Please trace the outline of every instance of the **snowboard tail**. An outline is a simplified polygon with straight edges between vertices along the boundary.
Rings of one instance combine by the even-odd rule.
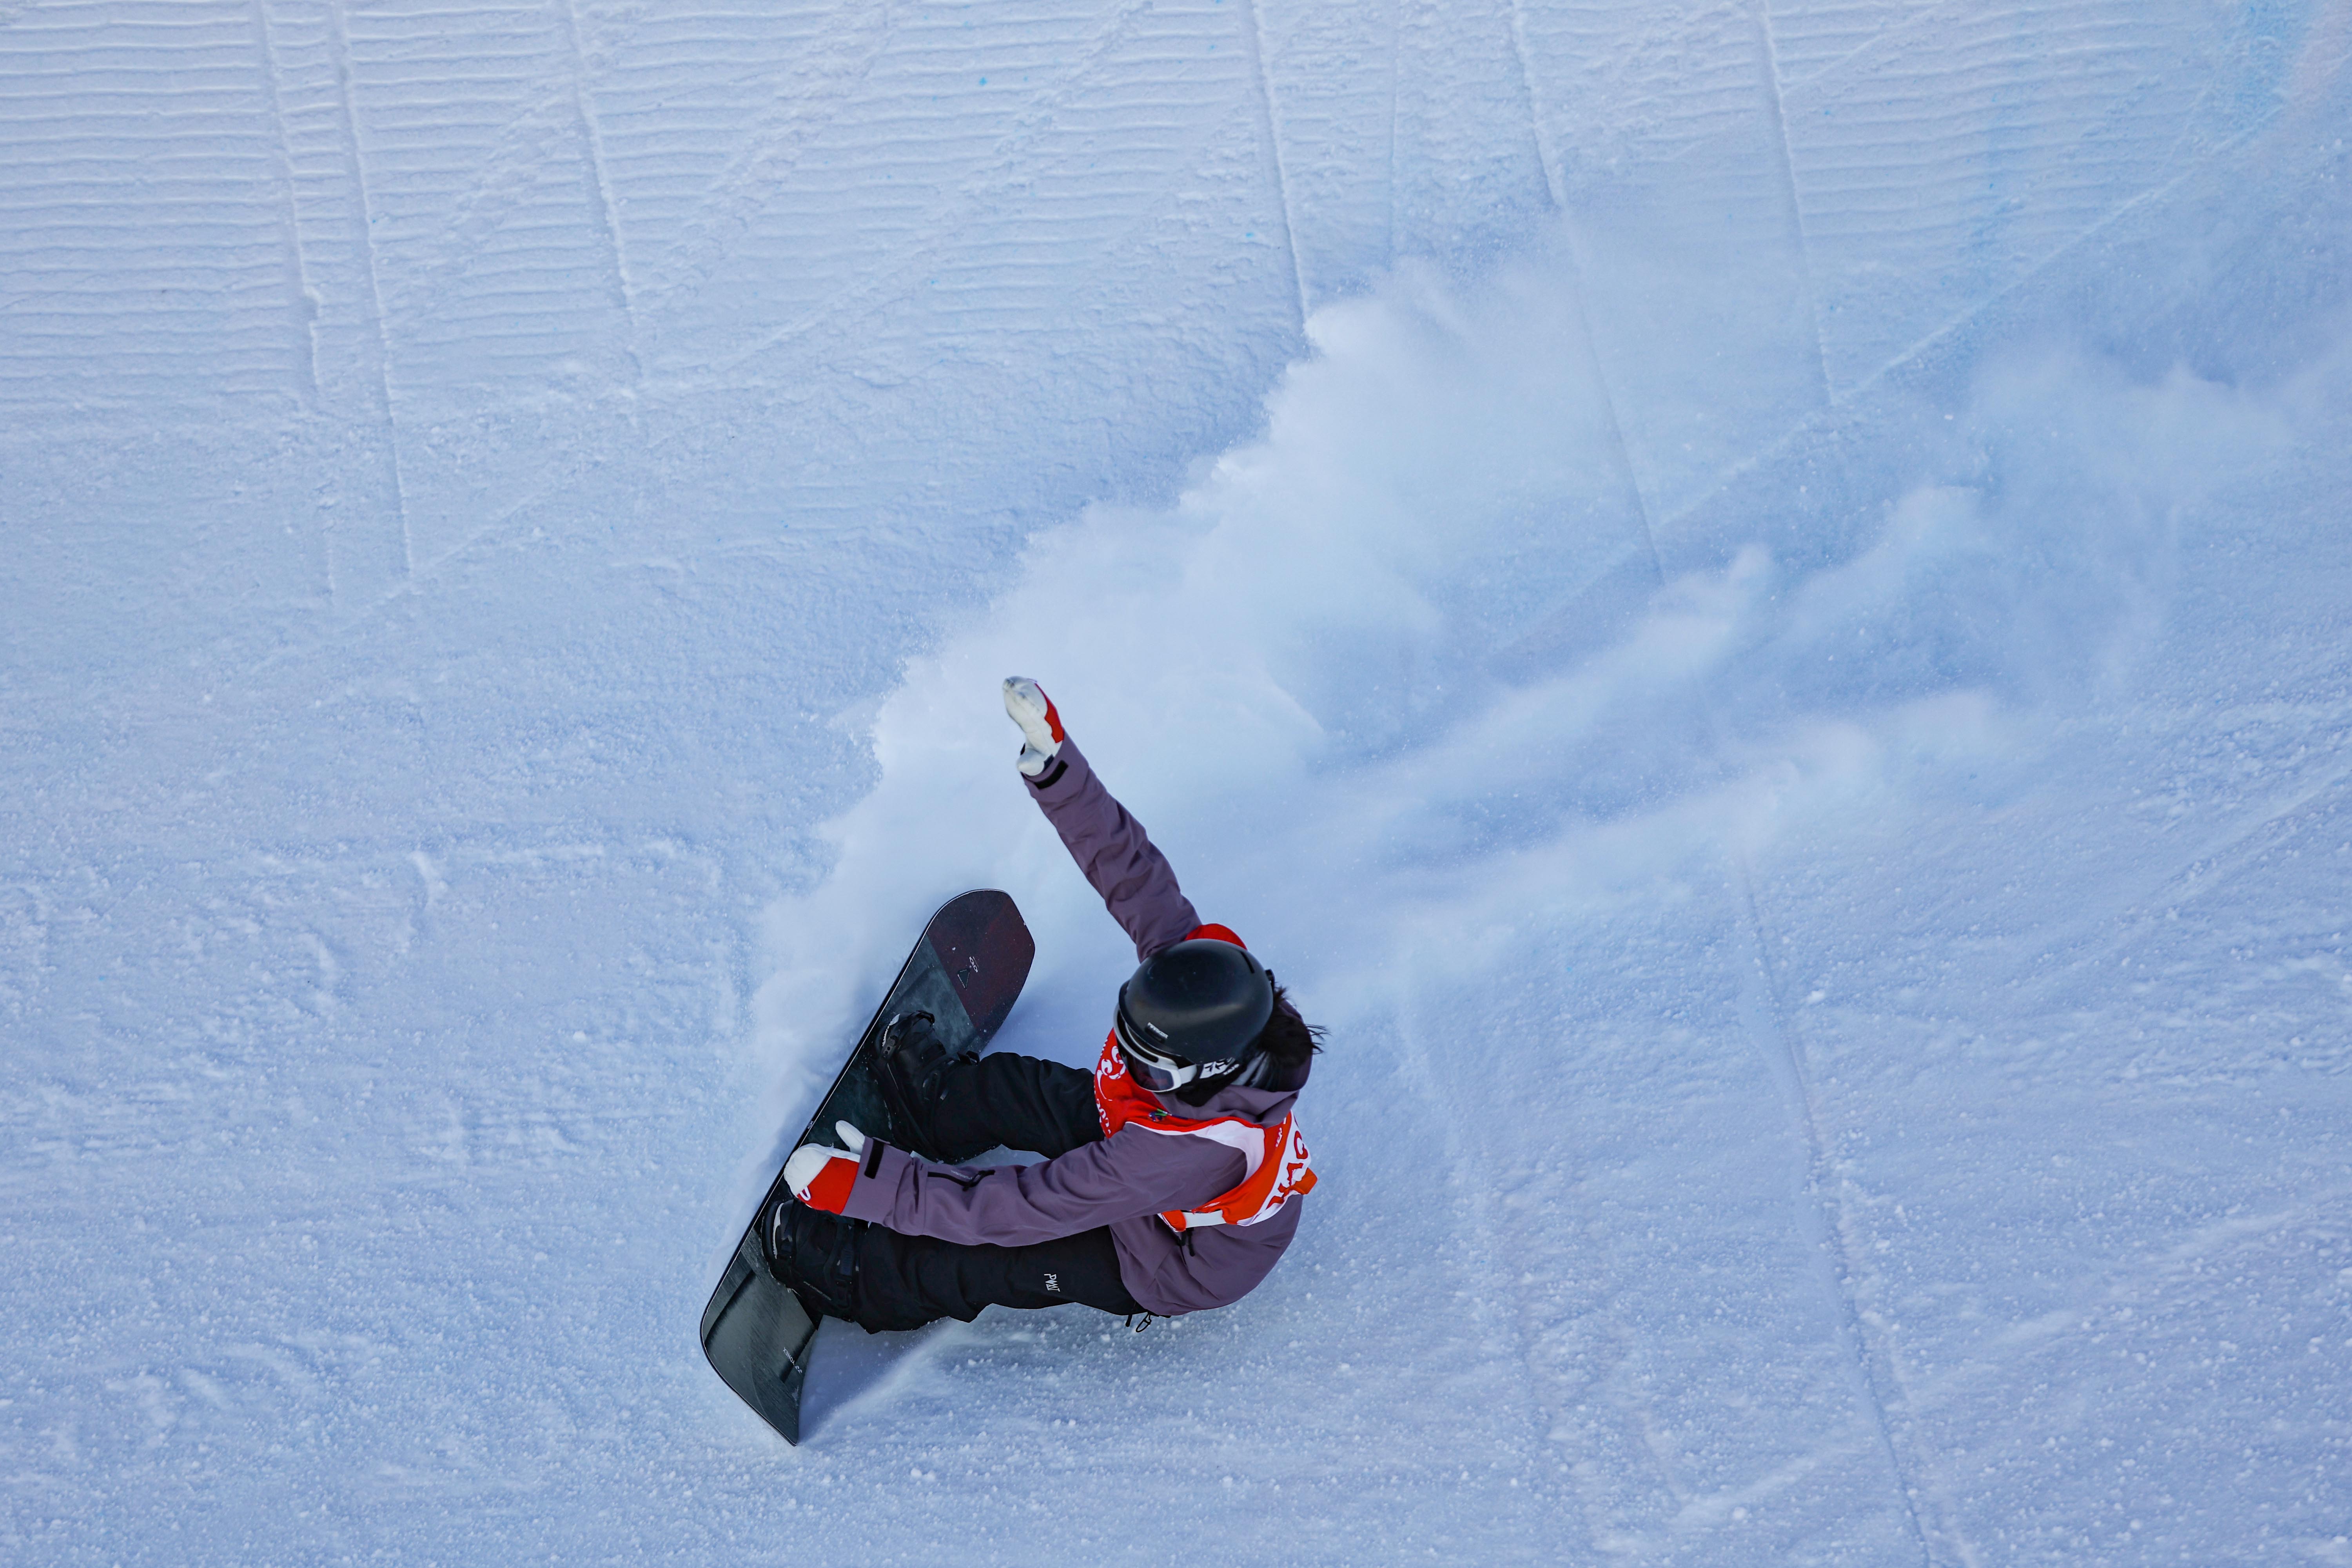
[[[1012,898],[999,890],[974,890],[950,900],[937,910],[793,1148],[809,1142],[835,1143],[832,1124],[842,1120],[901,1148],[918,1147],[912,1132],[891,1115],[877,1074],[877,1044],[889,1018],[911,1010],[929,1013],[940,1039],[951,1051],[982,1049],[1002,1024],[1018,997],[1034,956],[1034,943]],[[818,1318],[767,1272],[758,1233],[758,1215],[783,1194],[780,1169],[703,1311],[699,1335],[708,1360],[723,1381],[790,1444],[799,1441],[799,1406]]]

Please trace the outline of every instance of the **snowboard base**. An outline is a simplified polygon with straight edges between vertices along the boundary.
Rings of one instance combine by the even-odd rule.
[[[835,1143],[832,1124],[844,1120],[901,1148],[916,1142],[890,1114],[876,1073],[876,1048],[887,1020],[908,1010],[929,1013],[939,1037],[951,1051],[982,1049],[1001,1026],[1023,988],[1035,945],[1011,897],[998,890],[974,890],[951,899],[936,911],[801,1136],[792,1144]],[[701,1314],[700,1339],[708,1360],[722,1380],[789,1444],[800,1439],[800,1404],[818,1317],[766,1271],[757,1217],[785,1193],[779,1170]]]

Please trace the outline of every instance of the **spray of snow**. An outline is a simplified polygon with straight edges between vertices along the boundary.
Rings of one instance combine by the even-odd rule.
[[[1529,914],[1600,923],[1627,905],[1673,901],[1694,858],[1801,853],[1807,840],[2019,763],[2052,722],[2123,688],[2163,631],[2181,513],[2291,440],[2297,388],[2256,396],[2177,372],[2146,384],[2084,353],[2044,348],[1999,360],[1945,417],[1945,438],[1857,478],[1882,500],[1845,558],[1792,565],[1737,542],[1711,565],[1661,580],[1566,262],[1550,249],[1460,289],[1416,270],[1310,321],[1313,353],[1268,396],[1264,436],[1220,458],[1164,510],[1099,510],[1038,537],[996,601],[919,659],[870,721],[880,783],[828,829],[839,859],[826,882],[771,910],[773,971],[757,1013],[789,1109],[806,1102],[927,904],[966,885],[1004,885],[1028,911],[1042,948],[1028,1009],[1079,1042],[1129,958],[1020,789],[994,682],[1007,672],[1039,678],[1110,784],[1156,832],[1204,912],[1249,934],[1318,1016],[1338,1022],[1394,1005],[1397,975],[1505,962]],[[1030,1049],[1058,1048],[1043,1026],[1023,1037]]]

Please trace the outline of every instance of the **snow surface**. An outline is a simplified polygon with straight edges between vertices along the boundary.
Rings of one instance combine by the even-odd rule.
[[[2335,3],[1090,0],[642,6],[600,0],[11,0],[0,5],[0,1555],[12,1563],[2352,1563],[2352,8]],[[1083,1061],[1129,956],[1022,795],[994,680],[1036,675],[1213,917],[1244,931],[1333,1037],[1303,1111],[1325,1177],[1286,1264],[1243,1304],[1136,1336],[1078,1308],[877,1340],[829,1325],[800,1449],[780,1444],[703,1366],[694,1326],[728,1246],[925,909],[966,884],[1012,889],[1042,946],[1006,1045]]]

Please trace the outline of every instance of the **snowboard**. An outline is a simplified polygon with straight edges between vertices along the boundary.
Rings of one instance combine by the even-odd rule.
[[[1024,985],[1035,945],[1012,898],[1001,891],[974,889],[952,899],[937,910],[793,1148],[812,1142],[838,1146],[834,1123],[843,1120],[900,1148],[917,1148],[917,1139],[890,1114],[877,1078],[877,1051],[887,1022],[902,1012],[929,1012],[940,1040],[952,1051],[982,1049],[1003,1023]],[[717,1374],[789,1444],[800,1441],[799,1410],[817,1317],[766,1270],[757,1217],[785,1193],[780,1168],[703,1311],[699,1335],[707,1357]]]

